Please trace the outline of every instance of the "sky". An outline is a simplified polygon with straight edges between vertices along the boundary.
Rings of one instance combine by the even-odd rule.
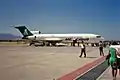
[[[39,30],[43,33],[90,33],[99,34],[105,38],[106,39],[120,40],[120,4],[120,0],[0,0],[0,33],[9,33],[17,35],[21,35],[19,31],[12,27],[10,26],[20,25],[24,25],[28,27],[28,29],[33,30]]]

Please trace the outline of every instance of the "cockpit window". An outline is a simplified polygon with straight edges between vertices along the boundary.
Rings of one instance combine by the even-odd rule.
[[[101,38],[101,36],[96,36],[97,38]]]

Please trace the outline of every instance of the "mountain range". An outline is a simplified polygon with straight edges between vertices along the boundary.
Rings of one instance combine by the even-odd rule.
[[[21,36],[14,35],[9,33],[0,33],[0,40],[10,40],[21,39]]]

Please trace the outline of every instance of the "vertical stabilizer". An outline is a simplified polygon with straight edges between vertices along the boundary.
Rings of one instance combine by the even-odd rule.
[[[34,35],[24,26],[19,26],[14,28],[18,29],[20,31],[24,37]]]

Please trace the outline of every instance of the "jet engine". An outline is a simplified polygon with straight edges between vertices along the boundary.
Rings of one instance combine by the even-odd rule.
[[[31,31],[32,34],[41,34],[41,32],[39,31]]]

